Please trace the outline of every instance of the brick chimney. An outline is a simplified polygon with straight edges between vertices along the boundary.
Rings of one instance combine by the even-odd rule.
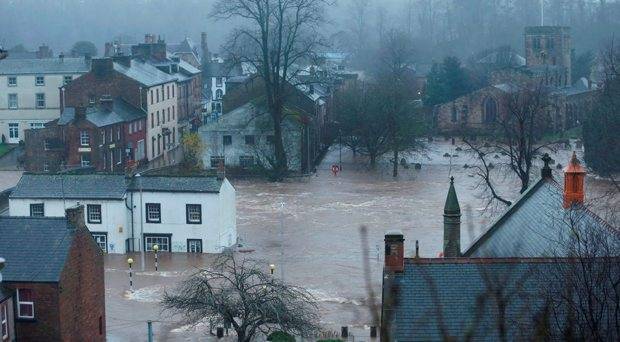
[[[389,231],[385,234],[385,259],[384,270],[387,272],[395,272],[399,273],[404,271],[404,237],[402,232],[397,230]]]
[[[564,208],[568,208],[575,204],[583,204],[585,199],[585,177],[586,173],[585,169],[577,158],[574,151],[570,161],[564,171],[564,182],[563,205]]]
[[[126,67],[131,67],[131,56],[117,55],[113,57],[112,58],[113,62],[116,63],[120,64]]]
[[[85,119],[86,115],[86,109],[88,109],[84,106],[76,106],[75,109],[75,119],[78,120]]]
[[[81,229],[86,227],[85,223],[84,206],[79,204],[78,205],[66,209],[66,216],[67,220],[70,225],[68,228],[74,228]]]
[[[94,58],[96,59],[92,59],[92,63],[91,66],[92,70],[95,74],[96,75],[100,77],[109,76],[113,71],[113,62],[112,58]]]
[[[460,208],[454,185],[454,177],[450,177],[450,185],[444,208],[444,234],[443,253],[443,257],[459,257],[461,253],[460,248],[460,231],[461,219],[460,221],[461,213]]]

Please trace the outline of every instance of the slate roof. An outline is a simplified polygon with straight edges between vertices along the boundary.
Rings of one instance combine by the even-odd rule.
[[[120,98],[117,98],[113,100],[112,110],[111,111],[102,106],[92,107],[87,110],[86,115],[86,119],[98,127],[102,127],[123,122],[130,122],[146,116],[146,112],[128,103]]]
[[[27,59],[7,59],[0,61],[0,75],[36,74],[66,74],[85,73],[90,70],[90,62],[83,58],[70,58],[64,57],[63,59],[59,58]]]
[[[619,232],[615,230],[594,213],[585,208],[574,210],[563,209],[563,190],[555,180],[542,178],[521,195],[502,216],[497,219],[483,234],[476,239],[468,249],[463,252],[463,256],[468,257],[546,257],[565,256],[573,235],[572,229],[581,229],[585,231],[598,230],[604,234],[618,234]],[[574,222],[571,226],[568,222]]]
[[[192,75],[201,73],[201,70],[188,63],[183,60],[180,60],[178,64],[180,69],[182,69],[187,73]]]
[[[2,272],[4,282],[58,282],[68,256],[76,231],[64,217],[55,218],[49,217],[36,218],[32,217],[0,217],[0,255],[6,259],[6,266]],[[23,244],[27,240],[27,246]]]
[[[498,310],[492,299],[490,288],[505,283],[504,290],[513,296],[506,308],[507,335],[512,340],[527,340],[533,330],[533,317],[543,305],[543,297],[540,292],[547,284],[541,272],[550,271],[556,264],[550,259],[487,259],[441,258],[439,259],[405,259],[405,268],[403,273],[385,274],[384,283],[386,290],[383,298],[384,312],[383,317],[391,323],[390,328],[392,341],[434,341],[451,340],[444,337],[450,336],[455,340],[461,340],[470,332],[474,341],[499,341],[499,336],[496,320]],[[389,311],[388,303],[394,303]]]
[[[75,108],[73,107],[65,107],[61,113],[58,122],[59,125],[64,125],[68,124],[74,120],[75,116]]]
[[[120,63],[113,63],[114,67],[114,70],[128,77],[133,79],[142,84],[149,87],[161,84],[175,81],[176,78],[167,74],[148,63],[133,58],[130,62],[130,68]]]
[[[215,177],[198,176],[192,177],[156,176],[152,176],[145,175],[133,178],[128,187],[128,191],[141,191],[162,192],[187,192],[210,193],[219,193],[222,183],[223,182]]]
[[[99,174],[69,175],[65,174],[52,175],[50,174],[24,174],[16,186],[9,198],[54,198],[59,199],[63,198],[72,199],[123,199],[126,191],[125,175]]]
[[[483,64],[500,64],[500,65],[505,63],[513,67],[521,67],[526,65],[526,59],[513,51],[495,51],[478,60],[478,63]]]

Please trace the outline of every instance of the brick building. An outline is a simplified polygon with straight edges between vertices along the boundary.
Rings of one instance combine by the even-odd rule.
[[[15,319],[14,334],[17,341],[106,341],[104,270],[102,253],[84,223],[83,206],[67,209],[65,217],[60,218],[38,217],[0,217],[0,252],[6,260],[6,267],[2,270],[4,291],[8,290],[14,293]],[[26,249],[23,244],[25,239],[29,242]]]
[[[101,98],[96,105],[89,107],[66,107],[60,119],[48,124],[45,129],[27,131],[27,137],[32,140],[26,144],[25,155],[25,165],[28,170],[42,172],[56,172],[67,168],[84,167],[92,166],[97,170],[112,172],[123,172],[127,166],[146,162],[146,112],[129,104],[121,98]]]
[[[154,35],[146,34],[145,41],[146,42],[131,46],[132,58],[138,59],[155,67],[161,71],[176,78],[177,82],[177,102],[178,128],[181,134],[191,128],[197,128],[200,124],[200,119],[202,95],[202,75],[199,69],[186,61],[178,55],[170,53],[164,40],[154,40]]]
[[[167,159],[167,152],[178,147],[179,136],[177,120],[177,78],[161,71],[152,65],[128,56],[120,56],[112,58],[93,59],[92,70],[61,88],[61,118],[49,124],[39,132],[30,131],[27,135],[34,138],[32,143],[26,143],[26,169],[36,171],[53,170],[52,164],[45,167],[46,161],[61,155],[65,156],[55,163],[66,167],[75,166],[95,166],[97,170],[120,171],[137,161],[161,161]]]

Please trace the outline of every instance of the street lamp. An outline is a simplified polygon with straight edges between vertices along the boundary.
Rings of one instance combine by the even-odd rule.
[[[159,246],[156,244],[154,244],[152,248],[153,248],[155,255],[155,271],[158,271],[158,254]]]
[[[270,274],[273,275],[276,267],[275,264],[270,264],[269,266],[270,270]]]
[[[128,258],[127,261],[129,268],[129,277],[130,291],[133,292],[133,288],[132,273],[132,265],[134,261],[132,258]]]
[[[144,272],[145,270],[145,260],[144,231],[143,227],[144,221],[143,212],[144,214],[145,209],[143,205],[143,201],[142,180],[141,175],[142,174],[138,173],[133,176],[138,179],[140,196],[140,234],[141,240],[139,244],[141,252],[141,271]]]

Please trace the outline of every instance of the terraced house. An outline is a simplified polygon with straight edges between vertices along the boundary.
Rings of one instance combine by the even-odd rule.
[[[177,78],[162,71],[148,63],[124,55],[111,58],[93,59],[91,71],[61,88],[61,118],[48,124],[44,130],[30,132],[25,152],[27,157],[26,169],[30,171],[55,171],[74,167],[93,166],[96,170],[115,172],[124,170],[128,167],[149,162],[167,162],[171,158],[168,153],[178,147],[179,139],[177,89]]]
[[[154,244],[159,245],[161,251],[171,252],[217,253],[237,243],[235,190],[228,180],[214,177],[185,177],[137,175],[131,178],[116,174],[82,174],[78,175],[24,174],[9,198],[9,216],[52,217],[62,216],[66,207],[78,204],[85,205],[84,219],[88,228],[103,251],[109,253],[122,253],[142,250],[151,251]]]
[[[59,118],[61,110],[60,105],[60,87],[71,82],[81,75],[87,73],[90,69],[90,59],[84,58],[66,58],[62,56],[55,58],[25,59],[8,59],[0,61],[0,135],[2,142],[11,143],[18,143],[24,139],[24,130],[42,128],[45,123]]]

